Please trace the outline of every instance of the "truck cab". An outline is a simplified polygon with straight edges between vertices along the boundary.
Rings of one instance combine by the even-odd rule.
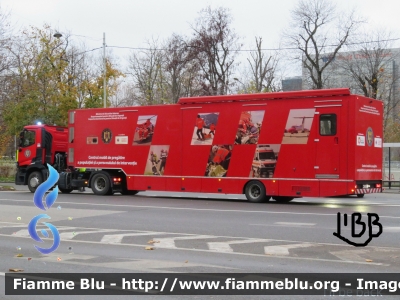
[[[47,163],[59,171],[66,169],[66,156],[68,141],[68,132],[66,128],[57,126],[41,125],[31,125],[24,127],[19,136],[19,140],[17,154],[17,171],[15,179],[15,183],[18,185],[27,185],[31,192],[34,192],[39,185],[48,177]]]

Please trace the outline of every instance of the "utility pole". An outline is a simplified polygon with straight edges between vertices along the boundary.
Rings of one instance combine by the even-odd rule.
[[[103,97],[104,101],[104,108],[108,107],[107,106],[106,97],[106,53],[105,46],[106,48],[105,39],[105,33],[103,33],[103,54],[104,64],[103,77],[104,95]]]

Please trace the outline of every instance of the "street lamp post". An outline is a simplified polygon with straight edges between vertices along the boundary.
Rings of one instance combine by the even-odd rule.
[[[103,33],[103,85],[104,89],[103,100],[104,109],[105,108],[107,107],[106,96],[106,87],[107,89],[106,82],[106,52],[105,47],[106,49],[105,38],[105,33]],[[61,38],[62,36],[63,35],[59,32],[56,32],[53,36],[57,38]]]
[[[105,33],[103,33],[103,57],[104,63],[103,78],[104,96],[103,95],[104,103],[104,108],[108,107],[107,106],[106,101],[106,58],[105,45],[106,47],[105,40]]]

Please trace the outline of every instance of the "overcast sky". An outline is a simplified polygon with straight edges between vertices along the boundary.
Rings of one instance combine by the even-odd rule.
[[[162,40],[169,38],[174,33],[185,35],[191,35],[190,24],[194,23],[199,11],[209,5],[213,8],[221,6],[231,9],[231,13],[233,17],[233,27],[242,38],[246,49],[251,48],[255,35],[263,38],[263,48],[275,48],[279,47],[280,34],[287,25],[290,19],[290,11],[295,5],[298,0],[205,0],[201,1],[189,0],[0,0],[1,9],[11,14],[10,22],[18,29],[30,25],[41,27],[45,23],[57,28],[62,32],[70,32],[77,41],[86,43],[88,49],[102,47],[103,39],[103,32],[105,32],[107,46],[131,47],[145,47],[145,42],[153,37]],[[340,8],[356,7],[360,15],[368,19],[370,27],[379,26],[389,28],[396,33],[394,38],[400,38],[399,21],[400,1],[392,0],[336,0]],[[126,50],[113,48],[113,53],[121,57],[126,57]]]

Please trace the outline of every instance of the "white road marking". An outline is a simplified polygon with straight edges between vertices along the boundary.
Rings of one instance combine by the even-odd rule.
[[[291,244],[287,245],[269,246],[265,246],[264,249],[265,254],[270,255],[287,256],[291,253],[289,253],[289,249],[302,248],[317,246],[320,246],[317,244],[309,243],[305,243],[303,244]]]
[[[154,237],[153,240],[158,242],[160,242],[153,245],[157,248],[159,248],[178,249],[175,244],[175,240],[185,240],[202,239],[213,238],[217,238],[216,236],[202,235],[194,235],[192,236],[188,236],[169,238],[158,238]]]
[[[63,240],[70,240],[80,234],[92,233],[111,232],[116,230],[104,229],[102,230],[80,231],[75,231],[61,232],[59,237]],[[23,229],[14,233],[13,235],[19,237],[30,237],[30,235],[27,229]],[[79,229],[75,227],[71,227],[67,228],[63,227],[65,228],[60,228],[60,230],[75,230],[73,229],[79,230]],[[47,227],[43,228],[46,229]]]
[[[364,254],[370,252],[367,250],[359,249],[361,250],[348,250],[336,251],[328,252],[331,254],[335,256],[344,261],[359,262],[365,262],[365,259],[360,256],[359,254]]]
[[[127,236],[143,236],[150,235],[148,236],[159,234],[163,234],[163,232],[156,232],[148,231],[150,232],[131,233],[122,234],[104,235],[102,239],[101,240],[102,243],[116,244],[121,243],[123,238]]]
[[[115,230],[111,230],[105,229],[104,230],[88,231],[76,231],[64,232],[60,233],[60,238],[63,240],[71,240],[73,239],[80,234],[100,233],[105,232],[111,232]]]
[[[389,232],[400,232],[400,227],[384,227],[383,231],[386,233]]]
[[[292,226],[298,227],[296,226],[314,226],[317,224],[315,223],[304,223],[288,222],[276,222],[273,224],[277,225]]]
[[[339,263],[362,264],[369,265],[390,266],[390,264],[379,263],[369,262],[358,262],[338,260],[328,259],[323,259],[303,257],[298,257],[284,256],[285,259],[301,260],[310,261],[317,261],[335,263]],[[265,254],[260,254],[236,252],[226,252],[223,254],[228,255],[250,256],[257,257],[264,257],[265,259]],[[172,248],[175,250],[187,251],[196,252],[211,252],[207,249],[203,249],[181,248]],[[92,244],[104,245],[105,244],[97,241],[72,240],[71,240],[69,242],[75,243]],[[144,244],[127,244],[122,243],[115,245],[121,246],[132,247],[136,247],[143,248]],[[391,250],[398,251],[398,248],[384,247],[370,247],[376,249]],[[342,244],[319,243],[314,245],[322,245],[343,246]],[[0,234],[0,236],[9,237],[13,236],[9,234]],[[277,240],[272,241],[296,242],[297,241]],[[83,265],[83,263],[69,262],[67,263],[79,264]],[[29,237],[19,237],[22,238],[31,238]],[[234,238],[233,236],[228,238]],[[239,236],[235,238],[240,238]],[[112,247],[113,245],[109,245]]]
[[[180,207],[174,207],[152,206],[130,205],[122,205],[114,204],[106,203],[108,204],[101,203],[97,204],[93,203],[75,202],[71,203],[72,202],[65,202],[57,201],[58,204],[78,205],[91,206],[107,206],[108,208],[115,207],[125,207],[136,208],[161,209],[176,210],[199,211],[225,212],[236,212],[241,214],[246,213],[274,214],[295,215],[303,215],[326,216],[336,216],[336,213],[329,214],[319,213],[309,213],[291,212],[283,211],[279,212],[263,211],[241,210],[234,210],[212,209],[207,209]],[[10,201],[27,202],[31,202],[31,200],[26,200],[4,199],[0,199],[0,201]],[[379,216],[382,218],[400,219],[400,216]],[[400,206],[400,205],[385,205],[388,206]],[[116,211],[108,213],[117,213]],[[118,211],[119,214],[122,211]]]
[[[230,245],[233,244],[248,244],[260,242],[269,242],[272,240],[266,239],[249,239],[247,240],[237,240],[222,242],[207,242],[208,246],[211,251],[222,252],[226,253],[227,252],[234,252]]]

